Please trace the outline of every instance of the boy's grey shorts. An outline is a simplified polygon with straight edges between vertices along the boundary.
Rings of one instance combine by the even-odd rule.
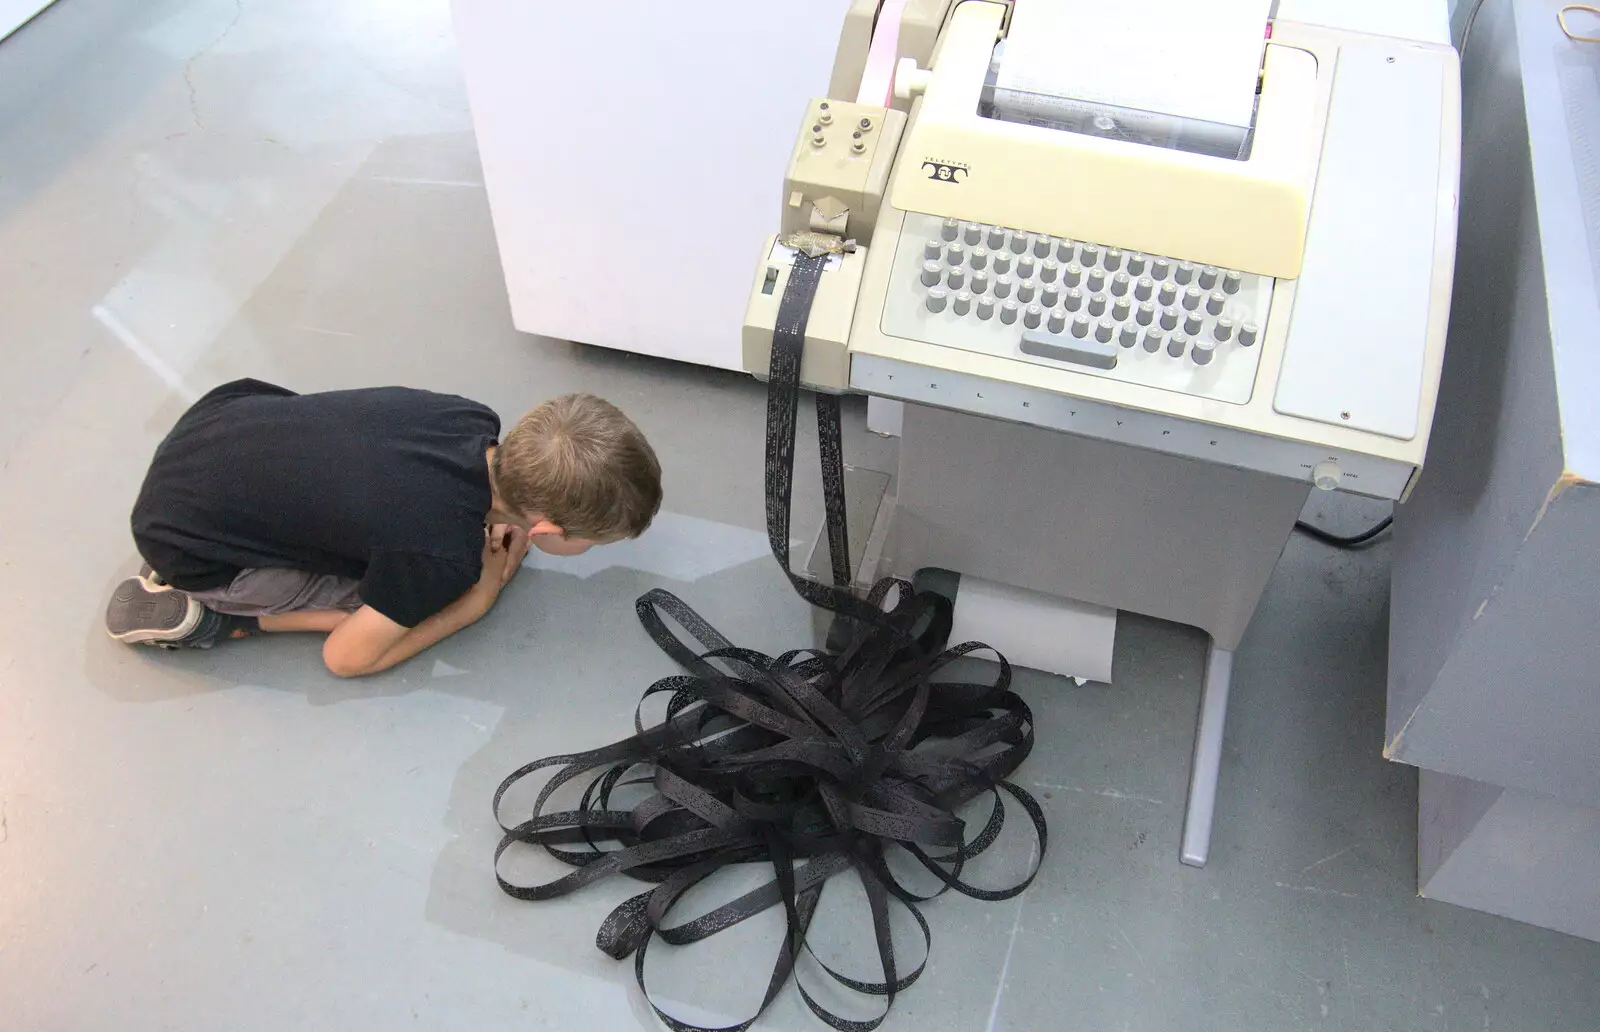
[[[299,611],[338,610],[352,612],[363,605],[357,593],[359,582],[353,579],[330,575],[320,575],[282,568],[245,569],[229,585],[188,594],[208,608],[223,614],[250,617],[281,614]]]

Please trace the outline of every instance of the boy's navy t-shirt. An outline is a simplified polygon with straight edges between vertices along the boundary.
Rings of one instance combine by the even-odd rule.
[[[194,592],[224,586],[245,568],[286,568],[359,579],[361,601],[397,623],[411,628],[467,593],[481,574],[485,519],[492,502],[485,452],[498,440],[500,421],[490,408],[460,397],[393,387],[302,395],[256,380],[240,380],[214,389],[187,411],[158,449],[134,508],[131,527],[141,554],[173,587]]]

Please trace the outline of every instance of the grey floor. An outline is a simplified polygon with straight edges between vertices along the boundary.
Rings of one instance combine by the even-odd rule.
[[[0,48],[0,876],[0,1027],[19,1030],[551,1029],[652,1027],[630,973],[592,948],[594,926],[627,889],[611,883],[557,903],[523,904],[500,895],[491,877],[490,791],[524,759],[620,737],[642,688],[671,669],[633,622],[631,599],[658,584],[680,592],[739,642],[776,651],[808,642],[811,622],[765,553],[759,485],[762,390],[745,378],[519,336],[510,325],[444,0],[64,0]],[[1293,541],[1238,659],[1212,864],[1196,872],[1175,860],[1203,646],[1197,632],[1130,617],[1122,622],[1112,687],[1028,675],[1020,684],[1039,714],[1039,748],[1022,773],[1047,808],[1053,837],[1039,882],[1019,903],[937,902],[930,975],[895,1006],[891,1030],[1582,1029],[1600,1027],[1600,946],[1414,897],[1414,774],[1380,759],[1387,587],[1385,547],[1349,556]],[[666,465],[668,510],[648,538],[580,563],[527,570],[489,619],[399,671],[362,683],[337,682],[319,669],[315,640],[282,638],[184,656],[113,647],[98,628],[106,591],[136,563],[124,516],[154,444],[190,398],[217,382],[246,374],[308,389],[399,382],[478,396],[509,418],[546,395],[581,387],[624,404],[657,444]],[[757,921],[693,954],[653,953],[650,972],[686,1016],[733,1017],[755,999],[774,926]],[[853,891],[841,882],[817,922],[819,952],[869,974]],[[868,466],[892,463],[892,444],[867,436],[852,409],[850,456]],[[1008,836],[980,874],[997,879],[1028,861],[1026,841]],[[1375,510],[1330,498],[1313,514],[1353,530]],[[820,1028],[790,992],[762,1027]],[[802,476],[801,509],[817,512],[815,478]]]

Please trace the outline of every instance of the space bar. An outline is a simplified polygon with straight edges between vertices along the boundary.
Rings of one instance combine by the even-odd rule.
[[[1118,349],[1113,345],[1035,330],[1024,330],[1022,336],[1020,350],[1025,354],[1036,357],[1077,364],[1099,369],[1114,369],[1118,361]]]

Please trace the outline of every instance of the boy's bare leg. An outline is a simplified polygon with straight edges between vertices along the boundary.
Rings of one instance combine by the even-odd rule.
[[[318,633],[330,633],[343,623],[351,614],[342,610],[303,610],[288,613],[262,616],[258,618],[260,629],[267,633],[313,632]]]
[[[228,615],[227,610],[249,612],[251,599],[222,599],[213,610],[208,596],[197,597],[164,584],[147,565],[138,577],[127,579],[118,586],[107,608],[106,627],[113,638],[131,644],[144,643],[175,647],[209,647],[220,639],[248,637],[257,632],[302,632],[330,634],[352,615],[345,609],[307,609],[253,618],[240,615]],[[289,571],[251,571],[257,581]]]

